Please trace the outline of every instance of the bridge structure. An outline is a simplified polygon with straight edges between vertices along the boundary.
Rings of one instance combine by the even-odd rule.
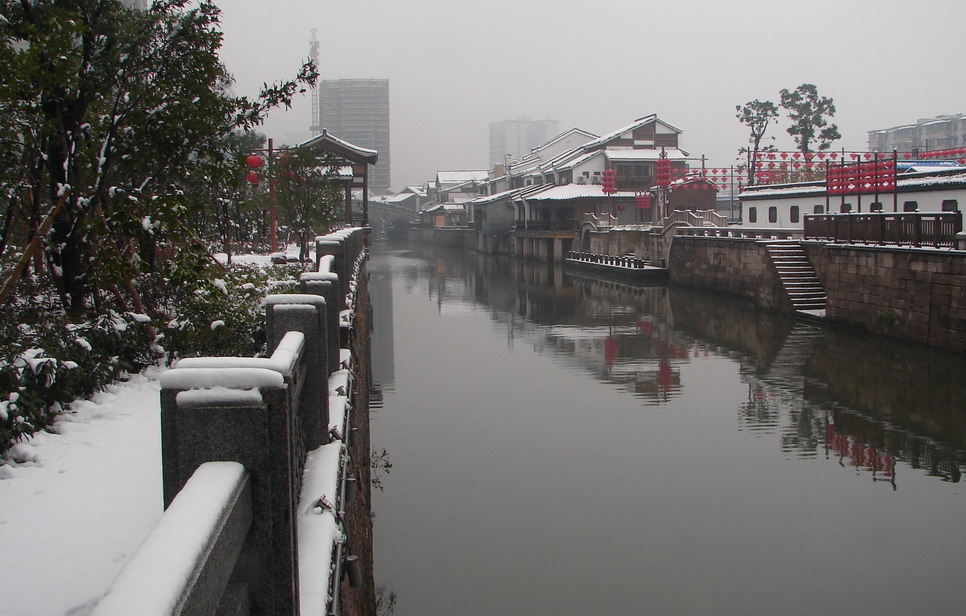
[[[395,231],[405,229],[418,222],[418,213],[409,208],[378,200],[373,200],[368,202],[368,225],[372,230],[375,237],[380,238],[390,235]],[[357,219],[360,213],[357,206],[354,210]]]

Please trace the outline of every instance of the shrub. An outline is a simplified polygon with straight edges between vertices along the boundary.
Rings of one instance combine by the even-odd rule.
[[[155,360],[148,318],[143,315],[108,310],[104,315],[80,324],[66,323],[64,319],[49,316],[30,324],[4,323],[0,346],[0,455],[16,442],[49,425],[64,406],[76,399],[88,397],[127,372],[136,371]]]
[[[150,315],[121,311],[106,305],[97,306],[100,315],[82,323],[70,323],[59,313],[54,293],[28,284],[29,292],[21,295],[32,299],[11,306],[12,319],[0,321],[0,457],[15,443],[44,428],[73,400],[89,397],[112,382],[160,360],[168,363],[180,357],[203,355],[252,356],[265,352],[264,296],[269,293],[296,292],[300,265],[281,265],[264,269],[253,265],[231,265],[225,271],[205,264],[192,271],[169,271],[142,278],[137,285],[146,305],[151,306]]]

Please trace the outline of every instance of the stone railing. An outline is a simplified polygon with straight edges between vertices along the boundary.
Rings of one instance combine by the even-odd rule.
[[[723,227],[727,225],[727,218],[719,214],[713,210],[699,210],[695,211],[685,210],[673,210],[671,214],[663,219],[661,226],[666,228],[676,223],[680,223],[694,227],[712,226],[717,227]]]
[[[97,615],[261,614],[321,616],[340,613],[339,593],[343,576],[355,587],[362,579],[357,557],[348,553],[343,514],[356,486],[347,450],[355,395],[352,353],[348,346],[354,325],[357,296],[366,258],[366,229],[348,229],[316,239],[317,271],[301,275],[302,294],[266,297],[267,335],[272,354],[269,358],[195,358],[182,360],[161,376],[161,423],[164,514],[141,548],[136,552],[93,612]]]
[[[599,215],[592,213],[585,213],[578,222],[580,224],[586,224],[588,223],[596,229],[608,229],[617,225],[617,218],[611,214],[605,213]]]
[[[711,227],[685,227],[677,227],[675,235],[698,237],[731,238],[766,240],[783,239],[801,239],[803,235],[802,229],[778,228],[755,228],[735,226]]]
[[[647,267],[651,265],[645,260],[627,256],[617,256],[596,254],[585,252],[578,252],[574,251],[569,253],[568,259],[580,262],[587,263],[632,269],[641,269]]]

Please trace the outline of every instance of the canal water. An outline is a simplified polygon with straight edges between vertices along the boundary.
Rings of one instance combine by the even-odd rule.
[[[373,491],[376,578],[384,613],[400,616],[628,615],[962,614],[966,608],[962,587],[966,554],[966,494],[961,477],[966,459],[966,363],[961,356],[782,318],[729,298],[678,288],[635,288],[577,276],[559,265],[526,263],[414,245],[375,244],[372,251],[370,287],[374,306],[373,368],[382,401],[372,410],[372,436],[378,488]]]

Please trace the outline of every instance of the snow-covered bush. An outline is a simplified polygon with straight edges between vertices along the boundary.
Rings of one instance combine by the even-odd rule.
[[[0,455],[16,442],[49,425],[63,407],[76,399],[88,397],[111,382],[154,361],[150,319],[143,315],[108,311],[104,315],[84,323],[72,324],[52,315],[28,321],[3,322],[0,338]]]
[[[164,349],[167,362],[186,356],[253,356],[265,352],[265,310],[261,300],[269,293],[297,292],[298,275],[301,271],[301,265],[274,266],[265,270],[256,266],[235,264],[228,267],[228,272],[222,272],[222,277],[214,276],[177,284],[163,283],[167,290],[166,314],[158,319],[157,328],[160,346]]]

